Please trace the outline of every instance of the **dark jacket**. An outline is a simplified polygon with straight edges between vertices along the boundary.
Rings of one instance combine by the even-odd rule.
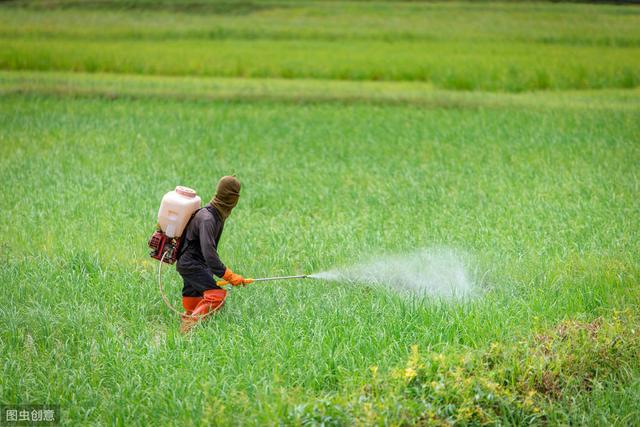
[[[217,246],[223,230],[224,222],[219,212],[208,203],[204,208],[200,209],[191,220],[187,227],[183,236],[183,241],[180,250],[180,255],[176,265],[176,270],[181,274],[188,274],[205,270],[219,277],[223,277],[226,267],[220,259],[217,252]]]

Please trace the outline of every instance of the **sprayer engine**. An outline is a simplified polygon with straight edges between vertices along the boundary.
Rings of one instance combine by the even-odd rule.
[[[168,264],[174,264],[176,261],[181,241],[181,238],[170,238],[165,233],[158,229],[150,238],[148,244],[151,249],[150,256],[155,259],[160,260]]]
[[[151,257],[169,264],[174,264],[177,259],[181,241],[182,234],[190,220],[200,207],[201,202],[200,198],[193,189],[181,186],[177,186],[174,191],[170,191],[163,196],[158,214],[157,229],[149,240],[148,245],[152,250],[150,254]]]

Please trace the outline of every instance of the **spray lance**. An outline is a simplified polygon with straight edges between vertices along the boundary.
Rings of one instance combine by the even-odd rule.
[[[282,280],[299,279],[312,278],[308,275],[294,275],[292,276],[279,276],[275,277],[257,278],[245,278],[245,284],[249,284],[255,282],[273,281],[278,280]],[[229,282],[222,280],[224,281],[218,281],[216,285],[221,286],[229,285]]]
[[[172,306],[164,292],[161,279],[162,263],[174,264],[178,257],[182,241],[182,234],[191,219],[200,208],[201,199],[192,188],[177,186],[174,190],[165,194],[162,199],[158,214],[157,228],[148,241],[148,245],[151,249],[150,256],[160,261],[158,268],[158,282],[161,295],[168,308],[179,315],[189,317]],[[251,278],[245,279],[245,284],[259,282],[311,278],[307,275],[295,275],[293,276],[286,276],[259,278]],[[225,286],[231,284],[223,279],[217,282],[217,286]],[[200,317],[214,313],[212,311]]]

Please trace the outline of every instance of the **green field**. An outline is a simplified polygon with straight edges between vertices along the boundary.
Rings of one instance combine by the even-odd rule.
[[[628,6],[571,4],[337,2],[229,3],[225,2],[0,2],[0,254],[0,404],[60,404],[63,425],[369,425],[515,424],[640,425],[640,197],[640,8]],[[219,176],[234,173],[243,182],[241,201],[225,226],[219,254],[232,269],[251,277],[313,273],[422,250],[452,250],[462,255],[475,292],[469,298],[414,297],[395,292],[394,278],[381,277],[376,284],[318,280],[264,283],[231,290],[225,309],[184,337],[178,331],[179,319],[165,307],[158,291],[157,262],[148,257],[146,245],[162,195],[178,184],[192,186],[208,201]],[[162,273],[170,301],[179,306],[181,280],[171,266]]]
[[[113,1],[87,3],[65,0],[55,2],[37,1],[9,2],[0,9],[0,70],[48,70],[139,74],[279,78],[292,79],[304,78],[349,80],[424,81],[443,89],[504,91],[513,92],[538,89],[629,88],[640,84],[640,11],[637,7],[519,3],[288,2],[222,3],[165,1],[155,5],[151,2]],[[98,12],[90,7],[102,5]]]

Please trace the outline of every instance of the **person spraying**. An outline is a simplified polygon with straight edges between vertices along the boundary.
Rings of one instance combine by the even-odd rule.
[[[186,332],[194,326],[204,315],[222,308],[226,298],[226,290],[216,284],[214,275],[222,278],[233,286],[243,285],[249,282],[242,276],[235,273],[221,261],[217,251],[218,245],[225,223],[239,199],[241,185],[238,179],[232,176],[224,176],[218,181],[216,193],[211,202],[195,212],[182,233],[180,246],[175,256],[177,260],[176,269],[183,279],[182,302],[186,314],[182,316],[181,331]]]
[[[236,286],[257,282],[292,279],[300,279],[312,277],[307,275],[284,276],[259,278],[247,278],[235,273],[221,261],[217,251],[219,241],[226,221],[239,200],[241,185],[237,178],[230,176],[223,176],[218,183],[215,195],[208,205],[200,207],[201,200],[191,188],[179,186],[164,195],[158,214],[158,224],[148,243],[151,250],[149,255],[160,262],[158,273],[158,281],[162,297],[169,308],[182,316],[181,331],[186,332],[198,323],[203,317],[222,308],[227,295],[226,290],[221,287],[229,284]],[[173,264],[177,262],[176,269],[183,279],[182,300],[184,312],[177,311],[169,302],[162,290],[161,279],[161,267],[162,263]],[[216,283],[214,276],[224,279]]]

